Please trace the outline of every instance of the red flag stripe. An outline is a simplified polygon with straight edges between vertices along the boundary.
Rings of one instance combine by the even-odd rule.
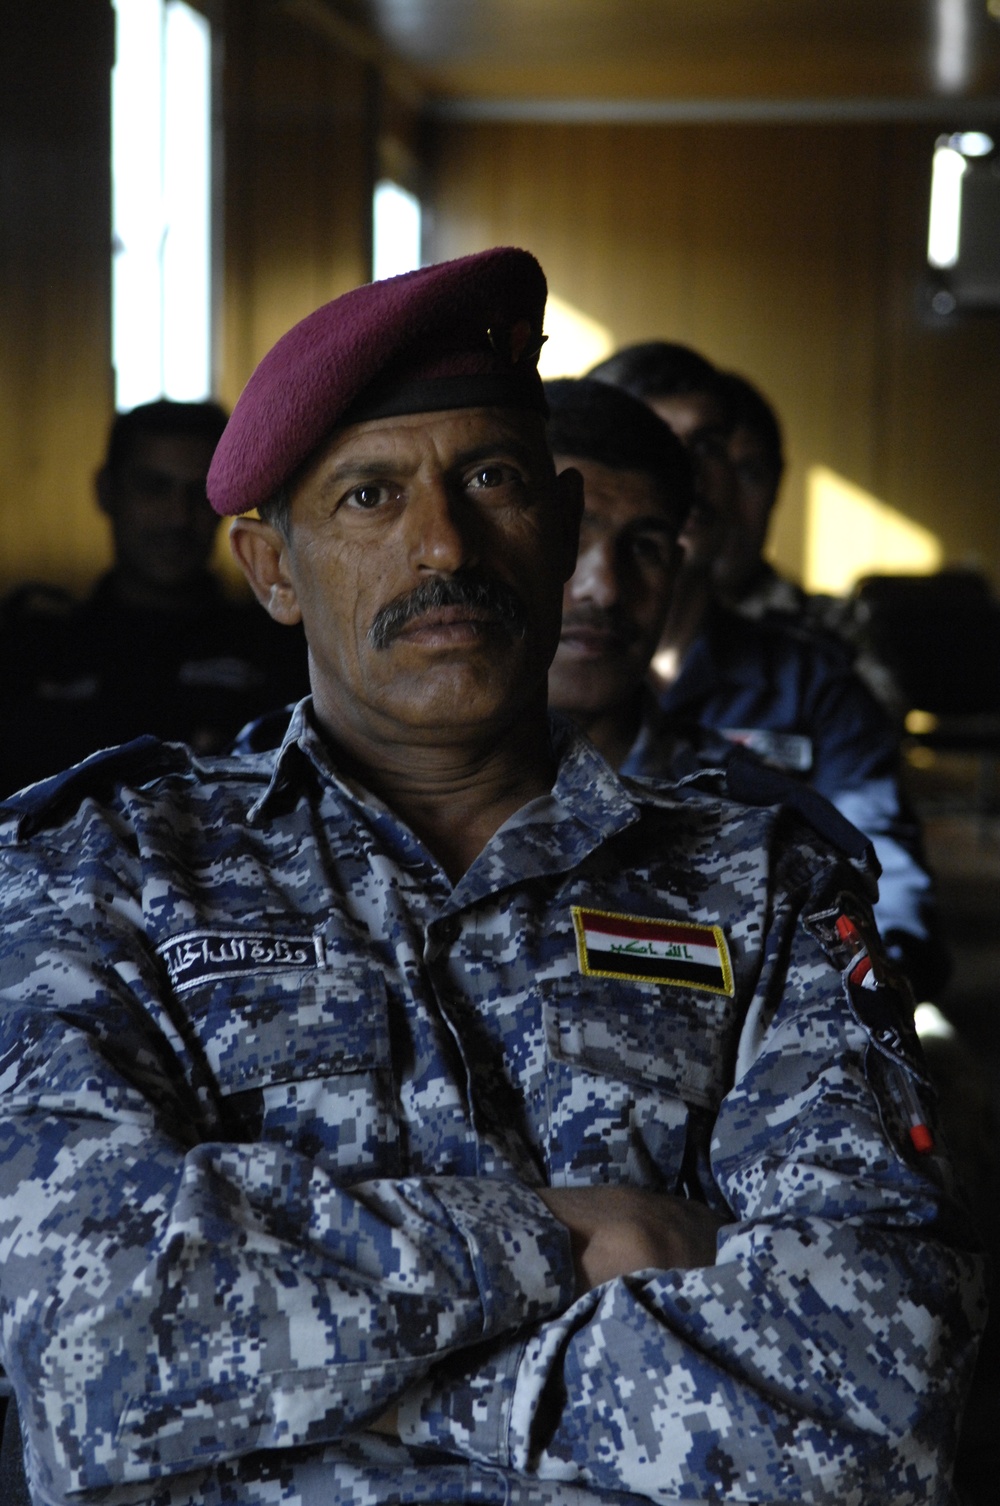
[[[677,943],[686,943],[718,950],[718,943],[711,927],[694,927],[670,921],[647,921],[614,917],[581,909],[580,919],[586,932],[612,936],[617,936]]]

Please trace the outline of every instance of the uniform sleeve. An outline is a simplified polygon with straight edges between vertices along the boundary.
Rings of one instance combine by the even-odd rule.
[[[214,1142],[203,1130],[208,1116],[187,1069],[188,1046],[156,994],[163,986],[129,901],[111,873],[88,875],[88,906],[77,915],[56,899],[29,866],[0,864],[4,894],[0,954],[0,1359],[13,1381],[45,1489],[56,1499],[123,1481],[145,1480],[260,1449],[334,1440],[370,1421],[443,1355],[550,1317],[573,1299],[569,1239],[534,1194],[512,1183],[449,1178],[340,1185],[308,1158],[276,1144]]]
[[[518,1344],[502,1343],[448,1362],[409,1394],[401,1410],[401,1436],[548,1478],[632,1493],[653,1501],[813,1502],[820,1506],[888,1499],[898,1506],[946,1502],[958,1414],[984,1316],[983,1275],[976,1238],[946,1186],[947,1166],[907,1151],[903,1117],[889,1098],[870,1032],[852,1010],[841,974],[791,907],[771,927],[766,964],[743,1031],[735,1080],[717,1118],[711,1152],[713,1177],[733,1216],[718,1238],[716,1265],[705,1269],[641,1272],[600,1286]]]
[[[907,809],[896,776],[886,776],[880,779],[868,779],[856,788],[836,792],[831,799],[841,814],[870,838],[880,867],[879,896],[874,913],[880,931],[892,954],[909,975],[917,1000],[935,998],[951,971],[948,950],[942,936],[933,882],[924,855],[918,820]]]
[[[824,656],[818,654],[810,663],[803,684],[798,688],[800,724],[809,731],[813,749],[813,762],[809,782],[829,799],[841,789],[856,787],[865,781],[897,776],[899,760],[899,736],[895,725],[848,664],[832,663]]]
[[[919,999],[936,996],[949,971],[948,952],[941,937],[933,885],[926,863],[919,824],[904,797],[900,782],[899,736],[893,723],[853,670],[832,671],[819,659],[804,692],[806,715],[813,730],[814,767],[809,781],[871,840],[882,871],[875,917],[882,935],[888,939],[910,976]]]

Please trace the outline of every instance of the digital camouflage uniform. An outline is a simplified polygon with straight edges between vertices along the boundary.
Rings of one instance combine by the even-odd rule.
[[[982,1317],[982,1269],[942,1161],[909,1145],[910,1118],[927,1119],[923,1090],[894,1020],[891,985],[867,956],[864,879],[787,813],[722,802],[706,775],[677,790],[617,778],[587,743],[560,731],[558,783],[508,821],[454,887],[417,839],[378,801],[339,777],[302,704],[279,752],[200,761],[180,746],[135,745],[22,795],[2,809],[0,1268],[2,1359],[17,1387],[38,1500],[351,1506],[401,1502],[592,1505],[613,1500],[944,1503],[955,1428]],[[621,1183],[692,1195],[727,1216],[713,1268],[636,1272],[575,1299],[570,1240],[532,1188]],[[401,1394],[399,1443],[364,1431]]]

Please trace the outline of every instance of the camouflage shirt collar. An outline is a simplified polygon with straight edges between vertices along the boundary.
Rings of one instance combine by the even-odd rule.
[[[533,873],[561,871],[580,862],[586,854],[639,819],[640,807],[618,776],[587,739],[563,718],[551,713],[550,722],[553,750],[557,763],[557,777],[550,793],[529,802],[504,824],[488,848],[514,840],[518,848],[519,878],[527,877],[526,861]],[[334,755],[314,723],[311,697],[307,697],[294,708],[266,789],[248,811],[249,820],[266,820],[281,793],[295,793],[307,779],[318,776],[323,784],[336,786],[344,798],[372,809],[386,810],[376,797],[342,774]],[[458,887],[463,888],[480,865],[477,861]]]

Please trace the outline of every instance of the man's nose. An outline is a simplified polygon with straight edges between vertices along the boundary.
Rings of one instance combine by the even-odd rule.
[[[210,508],[203,481],[188,481],[174,480],[170,485],[164,488],[160,500],[160,509],[163,520],[176,527],[189,526],[203,517]]]
[[[580,602],[588,601],[602,608],[607,608],[616,604],[621,594],[621,589],[615,549],[611,540],[601,540],[592,543],[579,553],[576,569],[571,581],[571,591],[573,599]]]
[[[414,488],[406,508],[405,521],[408,533],[411,564],[419,571],[450,575],[479,561],[478,531],[474,510],[465,498],[452,496],[443,478],[435,478]]]

